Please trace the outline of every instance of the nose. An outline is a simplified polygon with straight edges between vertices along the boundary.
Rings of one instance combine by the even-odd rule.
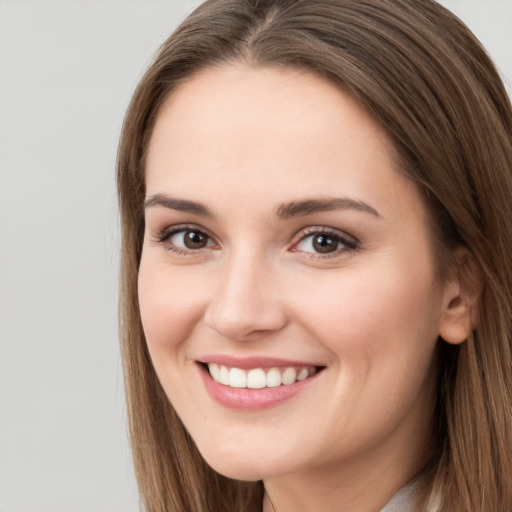
[[[273,333],[280,331],[287,324],[287,317],[282,297],[276,284],[276,270],[256,260],[249,260],[243,257],[234,262],[235,258],[225,264],[224,272],[220,272],[212,290],[211,299],[204,314],[204,323],[225,338],[236,341],[246,340],[258,334]]]

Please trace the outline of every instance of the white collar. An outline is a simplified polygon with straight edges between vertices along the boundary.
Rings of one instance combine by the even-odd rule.
[[[394,496],[388,503],[380,512],[413,512],[413,505],[421,478],[416,478],[401,489]]]

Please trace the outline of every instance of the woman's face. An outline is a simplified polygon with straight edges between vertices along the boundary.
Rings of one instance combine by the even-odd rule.
[[[147,157],[146,227],[139,279],[139,296],[142,320],[152,361],[164,390],[208,463],[217,471],[234,478],[250,480],[316,471],[382,471],[400,464],[417,465],[428,444],[432,418],[434,386],[433,357],[446,301],[444,286],[436,285],[426,212],[415,185],[395,171],[391,143],[373,119],[346,94],[328,82],[302,71],[253,68],[240,65],[204,70],[170,94],[158,116]]]

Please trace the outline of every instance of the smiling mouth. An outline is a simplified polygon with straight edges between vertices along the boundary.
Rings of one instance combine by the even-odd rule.
[[[299,367],[289,366],[291,367],[254,368],[247,370],[235,367],[229,367],[224,365],[213,363],[205,363],[204,366],[208,371],[213,380],[218,383],[233,388],[242,389],[244,388],[253,389],[274,388],[282,386],[288,386],[301,381],[305,380],[321,371],[324,367],[311,366],[307,367],[303,366]]]

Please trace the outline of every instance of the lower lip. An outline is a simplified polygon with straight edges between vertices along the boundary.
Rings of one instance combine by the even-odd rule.
[[[222,406],[232,409],[251,411],[263,410],[274,407],[291,398],[299,393],[316,381],[319,375],[324,372],[321,371],[301,381],[288,385],[283,385],[271,388],[254,389],[246,388],[234,388],[219,383],[213,380],[208,371],[201,365],[199,365],[201,377],[208,393],[212,399]]]

